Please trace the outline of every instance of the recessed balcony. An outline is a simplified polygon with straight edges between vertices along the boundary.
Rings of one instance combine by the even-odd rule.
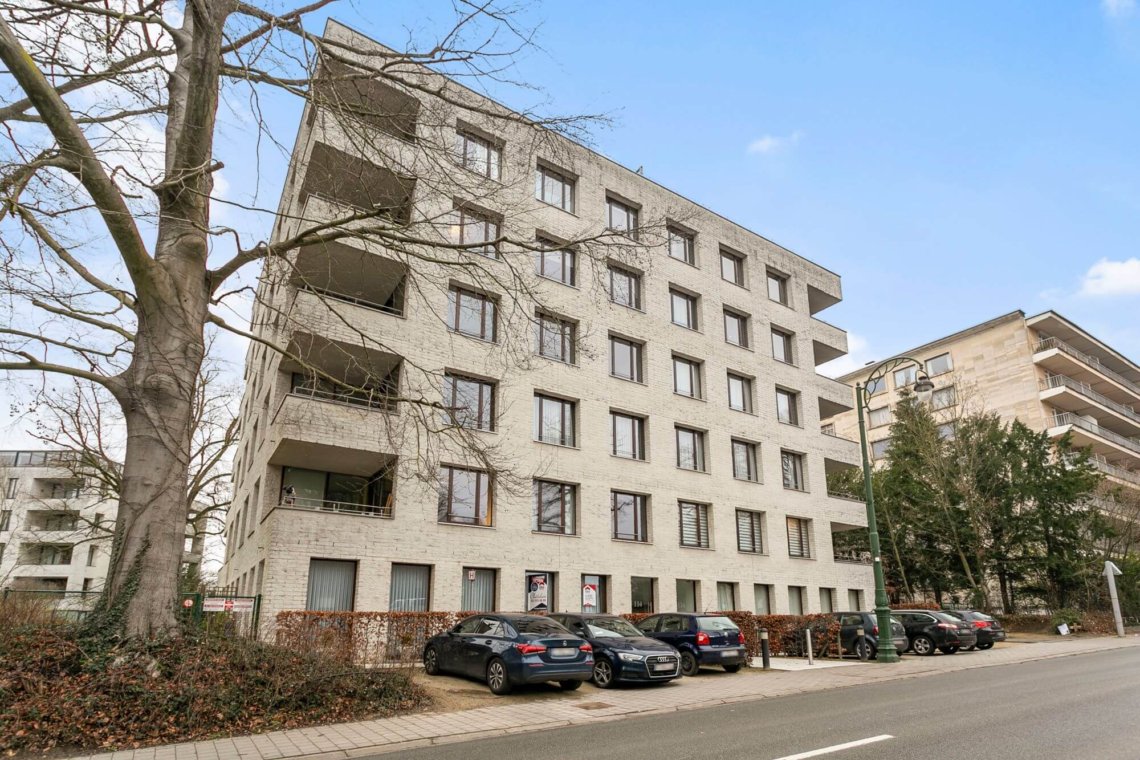
[[[351,473],[286,466],[282,468],[282,486],[277,505],[281,508],[369,517],[391,518],[393,513],[395,457],[390,457],[377,470],[366,475]]]
[[[331,242],[303,247],[300,251],[294,264],[290,282],[295,287],[312,292],[340,303],[347,303],[369,310],[397,316],[403,316],[407,268],[404,264],[341,242]]]
[[[318,142],[312,147],[299,194],[299,199],[302,206],[309,197],[313,196],[365,212],[371,212],[398,225],[406,225],[410,219],[415,180],[323,143]]]
[[[848,337],[846,331],[817,318],[812,316],[812,334],[813,362],[816,367],[848,354]]]

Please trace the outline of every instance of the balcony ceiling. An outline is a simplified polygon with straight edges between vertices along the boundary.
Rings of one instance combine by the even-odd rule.
[[[384,378],[401,362],[399,356],[378,350],[327,339],[325,337],[302,332],[293,333],[288,348],[289,352],[299,357],[308,366],[316,367],[329,374],[351,384]],[[293,360],[287,359],[282,361],[283,371],[303,372],[305,367]]]
[[[291,283],[297,287],[309,286],[378,304],[384,304],[403,280],[407,268],[401,263],[366,251],[348,244],[335,242],[308,246],[301,249],[295,263]]]

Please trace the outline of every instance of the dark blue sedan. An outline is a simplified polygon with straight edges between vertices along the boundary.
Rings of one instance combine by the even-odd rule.
[[[668,644],[646,636],[628,621],[616,615],[557,613],[550,617],[568,628],[573,633],[586,639],[593,646],[594,658],[593,682],[600,688],[607,688],[618,682],[664,682],[681,677],[679,652]]]
[[[546,617],[521,614],[487,613],[466,618],[449,631],[431,638],[424,647],[423,658],[425,672],[430,675],[446,672],[485,680],[492,693],[500,695],[509,693],[516,685],[555,681],[565,690],[572,691],[592,677],[594,663],[591,645],[585,640],[574,635],[556,621]]]

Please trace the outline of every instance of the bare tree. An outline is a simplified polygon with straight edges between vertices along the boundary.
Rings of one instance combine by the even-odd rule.
[[[546,291],[534,282],[534,254],[549,245],[520,223],[527,184],[533,201],[533,173],[516,173],[512,182],[455,170],[454,115],[528,134],[534,149],[559,150],[555,135],[580,137],[593,120],[490,107],[462,84],[526,85],[510,79],[512,57],[532,41],[510,13],[489,4],[458,3],[455,25],[430,43],[395,52],[353,35],[323,37],[304,28],[306,16],[332,2],[319,0],[283,13],[239,0],[0,0],[0,85],[11,95],[0,109],[0,236],[3,245],[5,327],[0,328],[0,371],[66,375],[103,390],[122,415],[124,438],[115,555],[104,604],[124,608],[123,631],[132,636],[174,631],[178,566],[194,455],[195,411],[211,332],[232,331],[347,393],[372,392],[384,377],[357,353],[341,350],[336,370],[313,358],[328,348],[292,339],[293,331],[280,323],[298,319],[277,289],[285,281],[318,292],[329,280],[305,265],[301,252],[346,241],[379,248],[418,276],[408,279],[406,299],[428,299],[455,277],[503,293],[501,307],[533,318],[548,305]],[[286,185],[303,175],[314,198],[333,183],[350,183],[348,202],[329,206],[322,214],[290,213],[218,196],[219,109],[243,109],[249,121],[242,137],[253,154],[263,145],[287,154],[278,119],[262,117],[263,102],[280,97],[304,100],[306,119],[333,118],[352,155],[330,153],[296,168]],[[423,464],[445,447],[456,447],[505,476],[511,464],[453,420],[429,388],[438,386],[437,368],[405,366],[419,380],[386,395],[404,408],[400,436],[413,436]],[[645,219],[637,239],[589,222],[554,243],[596,259],[636,260],[660,239],[664,224]],[[219,226],[211,221],[212,202],[275,220],[272,236]],[[468,218],[477,219],[494,211],[494,233],[472,242],[464,233]],[[506,341],[499,362],[525,362],[531,347]],[[254,327],[240,328],[240,315],[254,301]],[[356,332],[358,340],[383,350],[385,338]],[[260,263],[265,269],[256,289],[246,269]],[[439,198],[462,198],[462,203],[440,205]],[[327,299],[334,319],[342,307]]]

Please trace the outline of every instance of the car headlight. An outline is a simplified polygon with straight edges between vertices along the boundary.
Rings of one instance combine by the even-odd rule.
[[[643,655],[625,652],[619,652],[618,656],[622,661],[631,662],[643,662],[645,658]]]

